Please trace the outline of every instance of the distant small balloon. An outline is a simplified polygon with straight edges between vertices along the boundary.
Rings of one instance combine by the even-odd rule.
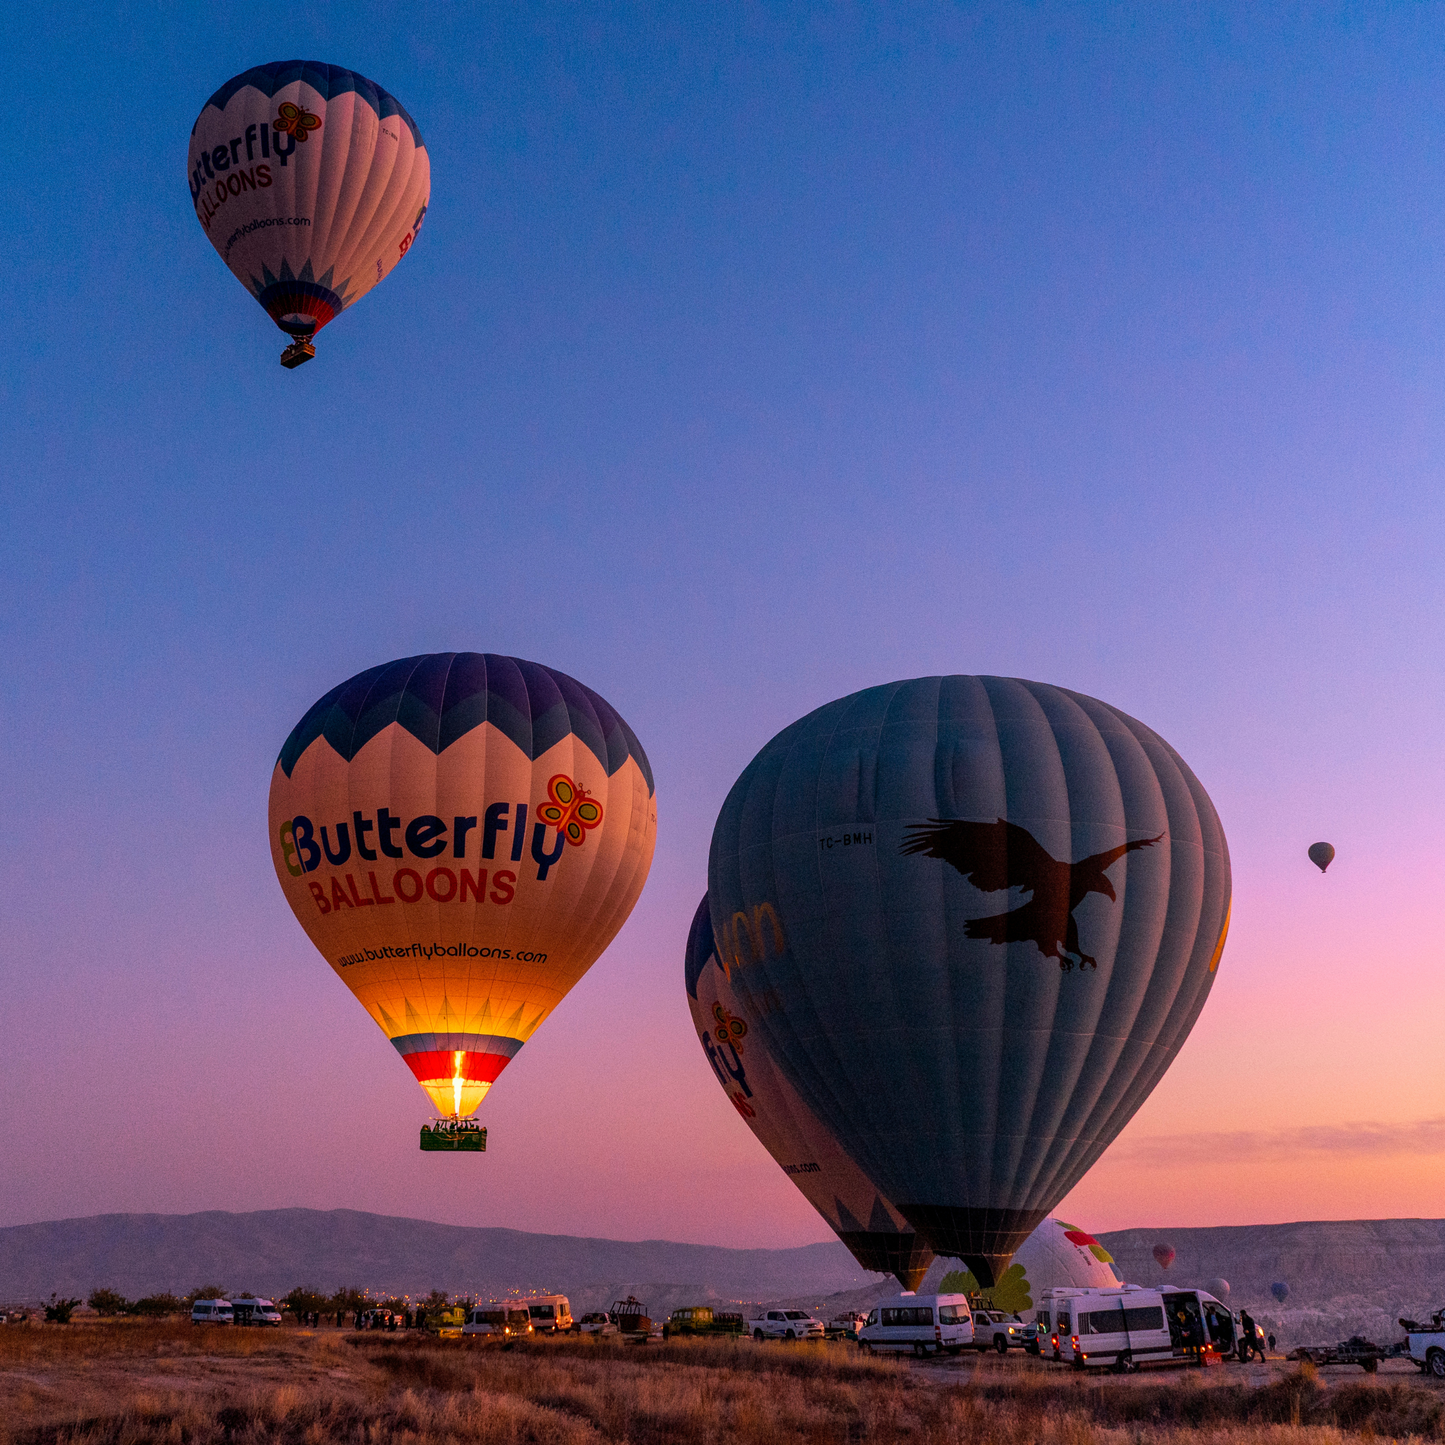
[[[1280,1281],[1270,1284],[1271,1292],[1276,1301],[1283,1304],[1290,1292],[1288,1284],[1284,1282]]]
[[[1227,1303],[1231,1290],[1229,1282],[1222,1278],[1215,1278],[1207,1282],[1206,1287],[1207,1292],[1222,1303]]]
[[[1155,1244],[1152,1251],[1153,1256],[1161,1269],[1167,1270],[1173,1262],[1176,1256],[1176,1252],[1172,1246],[1166,1243]]]
[[[1308,850],[1308,858],[1324,873],[1335,857],[1335,849],[1330,843],[1321,841],[1312,844]]]

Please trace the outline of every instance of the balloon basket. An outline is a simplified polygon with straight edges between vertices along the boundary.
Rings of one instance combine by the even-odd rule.
[[[284,349],[281,355],[281,365],[288,369],[294,369],[315,356],[315,348],[312,342],[303,338],[294,341]]]
[[[422,1126],[420,1132],[420,1150],[426,1152],[486,1152],[487,1128],[472,1123],[449,1119],[439,1119]]]

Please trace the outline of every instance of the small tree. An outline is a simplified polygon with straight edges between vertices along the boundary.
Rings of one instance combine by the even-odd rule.
[[[186,1311],[188,1307],[185,1301],[167,1292],[162,1292],[136,1301],[129,1306],[129,1314],[145,1317],[160,1317]]]
[[[61,1324],[68,1324],[71,1320],[72,1312],[83,1302],[79,1299],[60,1299],[54,1291],[50,1297],[50,1301],[45,1307],[45,1321]]]
[[[131,1306],[124,1296],[117,1292],[108,1288],[96,1288],[89,1294],[88,1303],[102,1318],[130,1312]]]
[[[343,1310],[350,1312],[367,1308],[371,1302],[367,1292],[351,1287],[342,1287],[337,1289],[328,1302],[330,1308]]]
[[[221,1299],[226,1297],[226,1290],[221,1286],[212,1284],[193,1289],[185,1298],[187,1305],[193,1304],[196,1300],[206,1300]]]
[[[297,1286],[277,1303],[300,1316],[303,1312],[324,1311],[328,1306],[329,1300],[313,1286]]]
[[[450,1295],[446,1292],[434,1288],[422,1303],[422,1307],[426,1310],[428,1314],[448,1309],[451,1302]]]

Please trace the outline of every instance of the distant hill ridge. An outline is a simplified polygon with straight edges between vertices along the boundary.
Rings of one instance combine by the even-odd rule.
[[[329,1291],[345,1284],[387,1294],[423,1294],[434,1288],[494,1296],[514,1289],[566,1292],[580,1308],[596,1308],[618,1293],[636,1292],[657,1310],[693,1300],[869,1301],[889,1291],[890,1281],[860,1270],[841,1243],[782,1249],[738,1249],[660,1241],[630,1242],[453,1225],[346,1210],[285,1209],[244,1213],[115,1214],[0,1228],[0,1302],[34,1301],[55,1292],[80,1297],[102,1284],[134,1298],[165,1289],[179,1294],[206,1282],[271,1295],[305,1283]],[[1331,1309],[1352,1316],[1368,1305],[1390,1325],[1399,1311],[1438,1308],[1445,1302],[1445,1220],[1319,1221],[1276,1225],[1133,1229],[1099,1235],[1123,1278],[1137,1284],[1199,1284],[1221,1276],[1233,1286],[1232,1303],[1272,1307],[1268,1287],[1278,1279],[1290,1284],[1288,1311]],[[1152,1246],[1163,1240],[1176,1248],[1176,1259],[1166,1274],[1152,1259]],[[930,1271],[927,1289],[953,1264],[940,1261]]]
[[[134,1298],[164,1290],[181,1293],[205,1283],[269,1294],[307,1283],[328,1291],[347,1285],[390,1294],[424,1294],[434,1288],[490,1294],[516,1289],[577,1292],[616,1281],[676,1282],[708,1297],[763,1298],[794,1291],[823,1295],[867,1285],[877,1278],[860,1270],[842,1244],[836,1242],[785,1249],[739,1249],[658,1241],[628,1242],[445,1224],[346,1210],[321,1211],[301,1208],[239,1213],[212,1211],[185,1215],[116,1214],[0,1228],[0,1300],[17,1301],[48,1296],[51,1291],[82,1296],[101,1284]]]

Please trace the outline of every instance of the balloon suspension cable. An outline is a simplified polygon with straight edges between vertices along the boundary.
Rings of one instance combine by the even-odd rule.
[[[315,347],[312,341],[304,336],[291,342],[281,353],[281,365],[288,369],[294,369],[315,356]]]

